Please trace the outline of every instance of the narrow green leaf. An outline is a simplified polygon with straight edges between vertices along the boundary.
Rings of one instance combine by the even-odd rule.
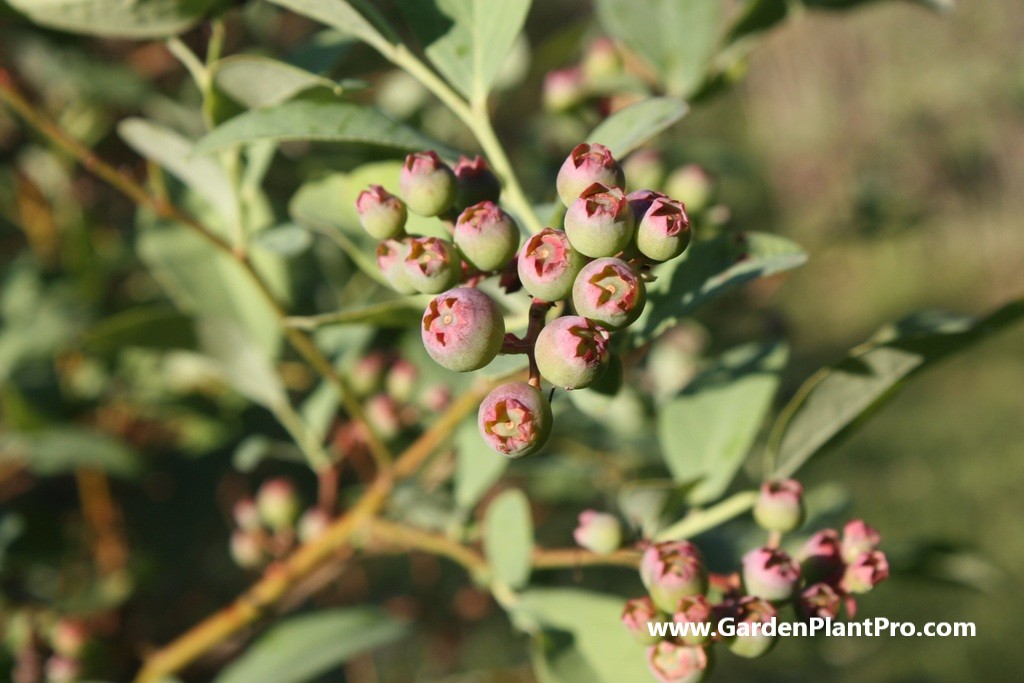
[[[384,48],[390,43],[397,42],[394,30],[390,28],[373,8],[362,2],[347,2],[343,0],[269,0],[274,4],[281,6],[335,28],[345,34],[354,36],[378,49]]]
[[[588,137],[588,141],[600,143],[610,148],[613,155],[621,158],[642,145],[684,117],[688,110],[686,103],[677,99],[666,97],[656,97],[646,99],[622,109],[606,119],[594,129]]]
[[[472,101],[482,101],[487,95],[524,24],[530,7],[530,0],[407,0],[398,6],[410,19],[410,23],[425,46],[426,55],[451,84]]]
[[[220,89],[236,101],[250,108],[258,108],[283,103],[302,92],[315,88],[324,88],[339,97],[345,90],[336,82],[287,63],[266,57],[254,55],[233,55],[217,62],[211,69],[213,80]]]
[[[620,489],[617,496],[617,504],[623,516],[632,527],[638,530],[643,538],[654,538],[676,513],[697,481],[680,482],[664,479],[627,481]]]
[[[456,456],[456,469],[454,477],[454,493],[456,505],[463,510],[470,510],[480,499],[500,478],[507,468],[510,461],[506,458],[496,457],[493,451],[487,447],[480,435],[476,419],[464,421],[455,436]]]
[[[254,245],[285,258],[292,258],[306,252],[313,243],[313,236],[306,228],[290,223],[263,230],[256,234],[253,239]]]
[[[193,156],[193,142],[173,130],[154,122],[139,118],[128,118],[119,123],[117,129],[121,138],[139,154],[167,170],[199,196],[206,200],[228,225],[234,225],[238,219],[238,210],[231,181],[222,167],[213,158]]]
[[[131,308],[104,318],[84,332],[81,347],[90,353],[113,357],[126,348],[139,347],[162,349],[195,349],[196,337],[192,321],[189,317],[164,304]]]
[[[855,349],[836,365],[822,369],[805,383],[782,412],[774,426],[767,454],[771,477],[790,477],[814,455],[847,434],[865,418],[893,397],[904,381],[948,356],[963,350],[1024,318],[1024,300],[1016,300],[981,318],[945,313],[921,313],[883,328],[870,340]]]
[[[648,680],[650,676],[645,659],[645,649],[628,637],[623,637],[621,618],[624,600],[621,596],[567,588],[529,589],[520,595],[512,618],[539,625],[541,629],[534,642],[534,664],[539,680],[545,683],[618,683]]]
[[[414,130],[389,118],[375,108],[340,100],[313,90],[287,102],[266,108],[245,112],[226,121],[211,131],[196,144],[194,154],[204,154],[245,143],[267,140],[281,141],[304,140],[369,144],[403,150],[434,149],[447,153],[447,148]]]
[[[218,0],[101,0],[8,0],[9,4],[35,22],[48,27],[71,32],[113,38],[142,39],[172,36],[186,31],[204,17]]]
[[[520,588],[526,585],[530,577],[534,540],[531,514],[528,500],[523,492],[517,489],[509,489],[497,496],[488,506],[484,523],[485,527],[484,546],[486,555],[497,577],[513,588]],[[496,458],[502,457],[495,454],[490,454]]]
[[[718,46],[724,3],[706,0],[649,0],[639,3],[634,0],[597,0],[597,16],[604,30],[621,41],[650,65],[670,94],[684,97],[690,95],[703,83],[710,61]]]
[[[42,476],[51,476],[71,473],[79,469],[93,469],[120,476],[131,476],[139,471],[139,462],[136,454],[121,441],[111,436],[72,426],[60,426],[33,432],[10,434],[0,438],[0,462],[22,463],[31,471]]]
[[[429,297],[418,297],[405,297],[313,316],[295,316],[287,319],[287,324],[292,327],[310,330],[328,326],[347,325],[370,325],[382,328],[406,328],[416,326],[421,319]]]
[[[696,241],[681,257],[656,269],[657,280],[647,287],[648,301],[644,312],[634,326],[634,343],[640,345],[650,341],[678,322],[677,321],[716,296],[759,278],[794,269],[806,261],[806,253],[795,243],[785,238],[765,233],[751,232],[719,235],[709,240]]]
[[[373,608],[357,607],[325,611],[289,618],[273,627],[250,647],[215,679],[216,683],[307,683],[333,670],[356,655],[398,640],[407,633],[407,626]]]
[[[658,434],[666,463],[676,481],[699,480],[689,496],[692,503],[705,503],[716,499],[724,493],[750,450],[771,405],[788,353],[783,343],[769,343],[763,345],[751,344],[736,348],[722,355],[714,366],[700,375],[678,396],[667,404],[658,414]]]

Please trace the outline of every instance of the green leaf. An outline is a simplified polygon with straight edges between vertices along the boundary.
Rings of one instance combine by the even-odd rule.
[[[211,158],[192,156],[194,143],[173,130],[154,122],[139,118],[128,118],[119,123],[117,129],[121,138],[139,154],[167,170],[196,194],[206,200],[218,213],[225,223],[233,226],[238,220],[238,208],[231,181],[221,165]]]
[[[242,113],[226,121],[211,131],[196,144],[194,153],[204,154],[246,143],[267,140],[279,141],[304,140],[369,144],[402,150],[434,149],[449,154],[448,148],[404,125],[391,119],[375,108],[336,99],[333,95],[312,91],[278,105]]]
[[[242,325],[268,355],[275,357],[280,349],[281,340],[277,314],[256,291],[252,282],[236,259],[211,248],[208,242],[179,224],[156,218],[149,212],[139,211],[137,215],[137,229],[136,248],[142,260],[179,309],[189,314],[225,318]],[[283,267],[281,261],[266,252],[252,254],[258,269],[272,284],[275,290],[283,289]]]
[[[239,393],[255,403],[274,411],[288,403],[287,392],[270,359],[255,340],[239,325],[225,318],[203,317],[198,320],[197,327],[201,351],[215,361],[225,381]]]
[[[358,607],[344,609],[328,610],[287,619],[274,626],[232,663],[216,678],[214,683],[305,683],[326,674],[355,656],[400,639],[407,633],[406,625],[372,608]]]
[[[304,457],[300,449],[292,443],[273,439],[259,434],[254,434],[247,437],[237,446],[232,456],[232,466],[238,471],[244,473],[251,473],[262,463],[267,460],[276,460],[294,463],[304,463]]]
[[[372,7],[363,2],[347,2],[343,0],[269,0],[274,4],[281,6],[335,28],[343,33],[360,39],[379,50],[386,48],[389,43],[397,42],[396,34]]]
[[[253,241],[254,245],[285,258],[292,258],[306,252],[313,243],[313,236],[306,228],[293,224],[285,224],[261,231],[254,236]]]
[[[689,109],[686,103],[677,99],[666,97],[656,97],[646,99],[620,110],[606,119],[594,129],[588,137],[589,141],[603,144],[609,148],[614,156],[621,158],[642,145],[684,117]]]
[[[509,489],[498,495],[488,506],[484,523],[485,527],[484,545],[485,553],[497,577],[513,588],[525,587],[529,579],[532,565],[532,554],[534,542],[531,513],[528,500],[523,492],[517,489]]]
[[[218,0],[80,0],[8,0],[9,4],[35,22],[45,26],[71,32],[114,38],[141,39],[171,36],[186,31],[206,15]]]
[[[416,326],[420,321],[429,298],[425,296],[392,299],[374,304],[346,309],[335,312],[303,317],[292,317],[288,319],[288,326],[310,330],[328,326],[347,325],[369,325],[382,328],[405,328]]]
[[[633,0],[597,0],[597,16],[605,31],[622,42],[650,65],[670,94],[684,97],[695,91],[704,80],[709,63],[718,45],[724,2],[704,0],[648,0],[644,3]]]
[[[120,476],[129,476],[137,473],[139,466],[137,455],[121,441],[108,435],[70,426],[61,426],[44,429],[40,431],[8,435],[0,440],[0,462],[22,463],[31,471],[42,476],[49,476],[65,474],[81,469],[93,469]]]
[[[648,680],[650,676],[645,659],[645,648],[639,645],[625,633],[620,620],[625,599],[619,596],[575,589],[530,589],[520,595],[513,617],[528,623],[538,624],[541,629],[534,641],[534,664],[538,678],[543,683],[619,683]]]
[[[283,103],[302,92],[315,88],[324,88],[339,97],[346,90],[338,83],[282,61],[255,55],[234,55],[217,61],[211,69],[211,74],[215,84],[226,94],[239,103],[251,108],[258,108]]]
[[[484,101],[503,63],[524,25],[530,6],[530,0],[407,0],[399,4],[400,9],[407,14],[414,30],[425,45],[425,54],[451,84],[471,101]]]
[[[658,433],[666,463],[676,481],[700,480],[688,496],[693,503],[704,503],[717,499],[725,492],[751,448],[770,407],[778,386],[780,373],[788,356],[786,346],[780,342],[761,345],[752,344],[733,349],[722,355],[714,366],[697,377],[682,393],[667,404],[658,414]]]
[[[695,481],[681,483],[665,479],[637,480],[624,483],[618,492],[617,503],[623,516],[632,527],[638,530],[643,538],[653,538],[670,520],[695,484]]]
[[[501,477],[506,470],[510,461],[506,458],[498,456],[484,443],[475,419],[464,421],[455,436],[456,456],[456,469],[454,477],[454,495],[457,506],[463,510],[470,510],[480,499]]]
[[[196,337],[192,321],[189,317],[165,305],[156,305],[131,308],[112,315],[99,321],[85,332],[81,344],[87,352],[112,358],[126,348],[137,347],[161,349],[195,349]]]
[[[805,382],[782,412],[774,425],[767,453],[771,477],[790,477],[814,455],[847,434],[865,418],[891,399],[906,380],[948,356],[963,350],[1024,318],[1024,300],[1016,300],[981,318],[947,313],[920,313],[883,328],[871,339],[853,350],[838,364],[821,370]]]
[[[647,343],[675,324],[678,320],[718,295],[757,279],[796,268],[806,261],[806,253],[795,243],[785,238],[765,233],[750,232],[735,234],[723,234],[708,240],[696,241],[681,257],[656,269],[657,280],[647,287],[648,301],[644,312],[634,326],[634,342],[638,345]]]

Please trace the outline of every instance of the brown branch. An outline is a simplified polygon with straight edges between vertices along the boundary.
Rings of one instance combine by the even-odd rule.
[[[83,517],[91,528],[94,544],[93,552],[97,566],[103,575],[116,574],[124,570],[128,559],[128,550],[123,531],[121,513],[111,494],[109,479],[101,472],[86,470],[76,470],[76,479]]]
[[[8,72],[0,68],[0,101],[21,117],[27,124],[81,164],[84,168],[109,184],[140,206],[154,212],[158,217],[179,223],[199,236],[221,252],[235,259],[277,316],[288,341],[305,360],[319,373],[338,386],[343,406],[351,418],[365,426],[368,446],[379,468],[386,467],[391,461],[390,451],[366,420],[360,404],[345,377],[341,375],[305,332],[286,325],[287,313],[266,281],[258,272],[246,254],[239,251],[201,222],[161,196],[154,195],[132,177],[103,160],[31,104],[16,88]]]

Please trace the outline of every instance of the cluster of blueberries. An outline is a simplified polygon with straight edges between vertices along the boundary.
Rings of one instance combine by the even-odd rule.
[[[545,444],[553,421],[548,399],[540,390],[541,376],[557,388],[578,389],[596,384],[610,364],[609,334],[635,323],[646,303],[645,279],[652,265],[680,256],[690,243],[690,222],[683,203],[650,189],[626,193],[623,169],[604,145],[583,143],[574,148],[557,174],[557,192],[566,209],[563,229],[546,228],[521,243],[517,222],[497,204],[502,185],[482,158],[462,158],[451,168],[432,151],[409,154],[402,167],[398,197],[377,184],[360,193],[356,205],[363,230],[379,241],[376,260],[386,281],[396,292],[438,295],[427,306],[420,329],[427,353],[439,364],[459,373],[483,368],[500,353],[527,353],[531,361],[530,382],[511,382],[495,388],[479,406],[479,427],[486,444],[511,459],[535,453]],[[522,339],[506,333],[504,317],[495,300],[475,286],[488,276],[499,276],[507,291],[525,290],[532,298],[537,321]],[[451,239],[406,234],[408,212],[441,218],[449,226]],[[563,300],[573,311],[544,324],[544,312]]]

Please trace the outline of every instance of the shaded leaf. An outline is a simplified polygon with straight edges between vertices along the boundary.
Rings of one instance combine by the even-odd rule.
[[[630,0],[597,0],[597,16],[604,30],[610,35],[622,41],[627,47],[646,61],[655,72],[669,93],[678,96],[687,96],[696,90],[704,80],[706,71],[718,44],[724,3],[705,0],[649,0],[645,2]]]
[[[176,35],[187,30],[205,16],[218,0],[134,0],[130,2],[123,0],[8,0],[9,4],[35,22],[49,27],[71,32],[114,38],[144,39]]]
[[[871,340],[856,348],[838,364],[821,370],[805,382],[782,412],[774,425],[767,453],[771,476],[781,478],[791,476],[814,455],[844,436],[864,418],[892,398],[905,380],[948,356],[961,351],[1024,318],[1024,300],[1016,300],[981,318],[947,313],[919,313],[881,329]]]
[[[347,2],[343,0],[268,0],[274,4],[281,6],[335,28],[347,35],[354,36],[376,48],[380,49],[398,40],[394,31],[371,6],[364,2]]]
[[[325,88],[338,97],[344,92],[344,87],[333,81],[282,61],[256,55],[234,55],[217,61],[210,71],[215,84],[226,94],[238,102],[250,108],[257,108],[283,103],[302,92],[315,88]]]
[[[114,475],[127,476],[135,474],[140,467],[136,454],[120,440],[108,435],[72,426],[58,426],[39,431],[17,434],[9,434],[5,439],[0,437],[0,462],[22,463],[34,473],[44,476],[67,474],[79,469],[95,469]]]
[[[397,640],[406,634],[407,626],[375,609],[359,607],[325,611],[289,618],[272,627],[216,678],[214,683],[306,683],[332,670],[357,655]]]
[[[540,680],[546,683],[618,683],[646,680],[650,678],[645,659],[645,648],[639,646],[624,630],[621,620],[624,599],[619,596],[575,589],[545,589],[530,589],[521,594],[512,617],[541,626],[534,642],[534,665]]]
[[[112,357],[128,347],[140,347],[160,349],[194,349],[196,345],[196,335],[191,318],[165,305],[131,308],[106,317],[85,331],[82,341],[82,348],[90,353]]]
[[[615,157],[621,158],[642,145],[684,117],[689,109],[686,103],[677,99],[666,97],[656,97],[643,100],[618,111],[606,119],[593,130],[587,140],[608,146]]]
[[[456,456],[456,470],[454,476],[454,493],[456,505],[463,510],[470,510],[480,499],[501,477],[506,470],[510,461],[503,457],[495,457],[495,453],[486,445],[481,436],[475,419],[464,421],[455,436]]]
[[[785,238],[765,233],[749,232],[736,234],[723,234],[708,240],[696,241],[681,257],[656,269],[657,280],[647,286],[648,300],[645,310],[634,326],[634,342],[638,345],[649,342],[694,310],[716,296],[759,278],[796,268],[806,261],[806,253],[795,243]]]
[[[634,528],[638,530],[643,538],[653,538],[676,514],[689,492],[697,482],[693,481],[683,483],[665,479],[637,480],[624,483],[618,493],[617,504],[625,520]]]
[[[274,411],[280,406],[288,403],[286,390],[271,361],[258,344],[239,325],[223,318],[203,317],[196,323],[202,352],[214,360],[225,381],[239,393],[255,403]]]
[[[295,463],[304,463],[305,459],[300,449],[292,443],[273,439],[259,434],[247,436],[237,447],[232,456],[232,466],[238,471],[244,473],[253,472],[262,463],[267,460],[277,460]]]
[[[534,539],[531,514],[528,500],[523,492],[517,489],[510,489],[503,492],[493,499],[487,509],[484,522],[485,528],[484,545],[485,553],[497,577],[513,588],[520,588],[528,582],[531,571]],[[491,453],[494,458],[502,457]]]
[[[664,459],[676,481],[700,480],[689,495],[691,503],[703,503],[717,499],[725,492],[750,450],[772,403],[788,353],[783,343],[768,343],[762,345],[752,344],[733,349],[720,357],[715,365],[700,375],[678,396],[669,402],[658,414],[658,432]]]
[[[337,99],[333,96],[314,91],[277,105],[242,113],[224,122],[198,141],[194,150],[196,154],[203,154],[245,143],[267,140],[281,141],[304,140],[369,144],[403,150],[435,149],[448,152],[447,148],[414,130],[390,118],[375,108]]]

